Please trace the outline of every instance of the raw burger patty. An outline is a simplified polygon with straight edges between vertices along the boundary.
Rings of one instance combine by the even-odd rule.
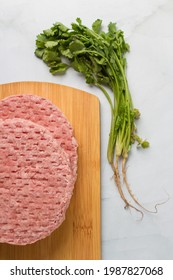
[[[16,118],[21,118],[25,119],[30,120],[47,128],[53,135],[63,148],[68,154],[70,158],[71,167],[73,175],[73,181],[75,182],[77,175],[76,176],[77,170],[77,142],[73,135],[73,129],[71,125],[67,119],[61,111],[47,99],[38,96],[32,95],[28,95],[24,95],[10,96],[0,101],[0,119]]]
[[[50,132],[44,127],[30,121],[18,118],[0,121],[0,242],[23,245],[32,243],[49,235],[65,220],[65,213],[69,205],[73,190],[73,183],[70,165],[69,158],[65,151],[60,147]]]

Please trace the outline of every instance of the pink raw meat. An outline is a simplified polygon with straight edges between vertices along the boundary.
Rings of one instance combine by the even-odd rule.
[[[73,175],[73,181],[76,182],[77,172],[77,142],[73,134],[73,129],[71,125],[59,108],[58,108],[48,100],[44,98],[38,96],[25,94],[25,95],[10,96],[0,101],[0,119],[4,120],[10,118],[21,118],[32,121],[47,128],[53,135],[63,148],[68,154],[70,159],[71,167]]]
[[[66,211],[69,205],[73,190],[74,185],[72,180],[73,176],[71,171],[69,158],[65,151],[60,146],[49,131],[44,127],[30,121],[18,118],[0,121],[0,242],[21,245],[29,244],[44,238],[52,233],[64,221]]]

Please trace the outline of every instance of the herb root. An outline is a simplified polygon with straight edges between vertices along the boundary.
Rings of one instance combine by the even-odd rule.
[[[134,108],[126,76],[126,66],[127,68],[126,54],[130,49],[125,40],[123,31],[117,28],[116,23],[110,22],[106,32],[102,27],[102,20],[98,19],[92,24],[92,28],[89,28],[83,24],[80,18],[76,18],[76,22],[72,23],[70,28],[59,22],[55,23],[50,29],[45,30],[37,36],[35,55],[46,63],[50,71],[53,75],[58,74],[64,74],[70,67],[84,76],[87,84],[98,87],[105,97],[110,106],[111,114],[111,120],[107,151],[107,159],[112,168],[114,176],[114,180],[120,195],[125,204],[125,208],[133,208],[143,216],[143,212],[129,202],[124,194],[121,181],[123,180],[129,194],[137,206],[141,207],[144,211],[148,211],[152,213],[157,213],[157,206],[154,211],[149,211],[138,202],[131,189],[127,180],[126,169],[126,162],[132,146],[136,142],[138,147],[145,149],[149,147],[149,142],[140,138],[136,132],[136,120],[140,117],[140,113],[138,109]],[[122,175],[119,171],[119,166],[122,159]],[[111,93],[106,90],[109,89]]]

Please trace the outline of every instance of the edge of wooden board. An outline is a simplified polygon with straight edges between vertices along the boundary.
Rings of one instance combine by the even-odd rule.
[[[26,84],[30,84],[30,85],[34,84],[37,85],[35,84],[41,85],[41,84],[49,86],[49,85],[52,86],[58,87],[57,86],[68,89],[69,88],[75,91],[81,91],[83,94],[90,95],[92,98],[97,100],[98,104],[100,104],[100,102],[99,98],[95,95],[91,93],[81,89],[70,86],[69,86],[62,84],[50,82],[37,81],[33,81],[29,80],[30,81],[25,80],[23,81],[17,81],[4,83],[0,84],[0,87],[4,87],[12,85],[18,85],[19,87],[24,85]]]
[[[51,86],[51,90],[54,92],[52,93],[57,92],[57,87],[61,90],[66,89],[66,93],[70,88],[71,90],[71,94],[75,96],[77,94],[83,94],[88,101],[87,97],[92,98],[93,101],[96,106],[99,115],[100,117],[100,102],[98,97],[94,95],[83,90],[64,85],[49,82],[35,81],[18,81],[16,82],[12,82],[1,84],[0,85],[0,91],[6,89],[10,92],[5,93],[7,94],[5,95],[24,94],[38,94],[36,93],[35,92],[35,87],[38,87],[38,93],[40,88],[43,88],[44,94]],[[93,226],[95,227],[94,231],[98,231],[98,229],[100,233],[97,237],[96,235],[93,239],[93,242],[97,248],[95,248],[95,251],[91,259],[101,259],[101,209],[100,182],[100,168],[99,171],[99,191],[98,189],[96,193],[97,197],[99,192],[99,203],[97,206],[96,212],[97,220],[96,224]],[[67,258],[67,259],[90,259],[90,257],[85,257],[85,253],[79,253],[80,257],[81,258],[79,258],[77,253],[75,251],[75,255],[73,255],[73,258]],[[100,148],[100,126],[98,127],[99,137],[99,150]],[[15,84],[16,88],[21,90],[15,92],[13,91],[13,87]],[[29,90],[25,92],[23,90],[24,86],[29,87]],[[30,251],[32,247],[32,243],[31,245],[27,245],[29,248]],[[83,232],[84,235],[91,234],[88,232]],[[50,237],[48,242],[50,243],[51,241],[51,237]],[[75,230],[79,231],[78,230],[78,224]],[[73,210],[69,209],[68,211],[69,213]],[[79,233],[77,232],[73,233],[77,235]],[[33,87],[34,91],[33,93],[32,89]],[[55,236],[54,232],[52,236]],[[56,257],[54,258],[50,258],[52,259],[56,259]],[[72,120],[69,119],[70,123]],[[21,250],[25,251],[24,248]],[[41,93],[37,95],[42,95]],[[61,231],[61,226],[60,228],[60,233]],[[39,243],[37,247],[41,246],[39,245]],[[65,257],[61,259],[66,259]],[[10,86],[11,84],[11,88],[10,90]],[[94,193],[93,191],[93,195],[95,195]],[[79,230],[81,230],[80,226]],[[49,98],[48,95],[47,98]],[[95,198],[98,199],[98,197]],[[66,222],[69,223],[69,221]],[[68,114],[67,117],[68,119]],[[63,229],[63,224],[62,227]]]

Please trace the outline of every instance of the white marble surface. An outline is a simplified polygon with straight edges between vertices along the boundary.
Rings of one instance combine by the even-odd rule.
[[[89,0],[85,1],[79,0],[64,1],[52,0],[0,0],[0,83],[4,83],[16,81],[45,81],[63,84],[82,89],[96,95],[100,98],[101,110],[101,168],[102,222],[102,259],[173,259],[173,177],[172,173],[173,161],[173,113],[172,109],[173,105],[173,0]],[[152,209],[155,203],[165,200],[169,193],[169,202],[159,207],[159,213],[155,215],[146,213],[142,222],[137,221],[137,215],[133,212],[124,210],[123,204],[111,179],[112,173],[106,158],[106,150],[110,117],[108,105],[98,89],[89,87],[72,69],[65,76],[54,77],[49,74],[47,67],[34,56],[35,42],[36,35],[44,29],[49,28],[54,22],[61,21],[68,25],[77,17],[81,17],[86,25],[90,25],[96,18],[101,18],[105,26],[111,21],[117,22],[119,28],[123,29],[127,40],[131,47],[131,51],[128,55],[128,79],[135,105],[140,109],[142,117],[138,123],[139,134],[150,141],[151,147],[147,151],[132,150],[128,164],[128,178],[135,194],[144,206]]]

